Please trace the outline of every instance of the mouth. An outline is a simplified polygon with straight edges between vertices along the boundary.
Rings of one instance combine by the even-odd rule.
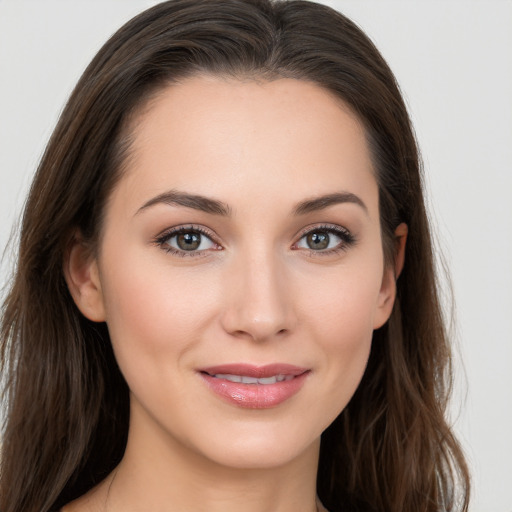
[[[275,407],[286,401],[299,392],[310,372],[310,369],[287,364],[274,364],[262,366],[243,364],[230,364],[201,369],[199,373],[203,380],[211,391],[225,401],[233,405],[244,408],[261,409]]]
[[[253,377],[244,375],[226,374],[215,374],[210,376],[215,378],[227,380],[231,382],[253,385],[257,384],[264,385],[275,384],[278,382],[282,382],[291,380],[296,377],[290,375],[280,374],[268,377],[260,378]]]

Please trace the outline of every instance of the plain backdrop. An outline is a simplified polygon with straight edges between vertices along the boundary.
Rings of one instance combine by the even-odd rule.
[[[428,203],[439,246],[450,269],[455,298],[456,387],[450,414],[469,458],[474,481],[473,512],[512,512],[512,223],[512,1],[500,0],[463,1],[449,0],[333,0],[326,3],[348,15],[368,33],[394,70],[409,107],[425,162]],[[6,245],[14,221],[18,218],[32,175],[60,111],[76,80],[100,46],[121,24],[156,1],[137,0],[0,0],[0,248]],[[1,266],[1,283],[5,282],[13,259],[8,250]]]

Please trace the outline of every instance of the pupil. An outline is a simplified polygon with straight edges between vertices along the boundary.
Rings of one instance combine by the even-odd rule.
[[[196,233],[188,232],[186,233],[182,233],[178,235],[177,240],[177,244],[179,248],[186,251],[190,251],[194,250],[198,248],[200,244],[200,235]]]
[[[329,243],[329,237],[328,233],[324,232],[317,232],[307,235],[307,243],[310,249],[320,250],[328,248]]]

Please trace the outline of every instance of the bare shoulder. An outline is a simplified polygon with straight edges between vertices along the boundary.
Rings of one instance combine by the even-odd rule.
[[[317,506],[318,512],[329,512],[324,506],[318,498],[317,499]]]
[[[59,512],[103,512],[105,509],[110,481],[109,476],[108,478],[101,482],[95,487],[85,494],[71,502],[62,508]]]
[[[85,497],[81,497],[63,507],[59,512],[99,512],[103,509],[99,505],[99,503],[95,503],[91,500],[85,499]]]

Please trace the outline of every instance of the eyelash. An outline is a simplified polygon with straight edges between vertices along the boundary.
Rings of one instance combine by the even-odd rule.
[[[206,256],[207,250],[191,251],[180,250],[173,247],[168,244],[170,239],[183,233],[198,233],[212,241],[212,243],[219,247],[217,250],[222,250],[219,245],[215,242],[215,238],[212,233],[200,226],[190,225],[168,229],[156,237],[153,242],[155,244],[165,251],[179,257],[195,257]]]
[[[337,254],[346,251],[351,247],[355,245],[357,241],[356,237],[347,229],[338,225],[326,224],[318,225],[311,227],[304,228],[299,235],[298,241],[294,245],[294,247],[305,237],[310,234],[321,232],[335,235],[341,239],[341,242],[336,246],[330,249],[319,250],[305,249],[309,254],[310,256],[317,257],[327,256]],[[294,250],[300,250],[298,248]]]
[[[197,233],[209,239],[217,248],[213,250],[222,250],[221,246],[215,241],[215,236],[209,231],[200,226],[192,225],[187,225],[169,229],[158,235],[152,242],[166,252],[179,257],[198,257],[207,255],[208,249],[192,251],[179,250],[173,247],[168,244],[170,239],[183,233]],[[347,250],[357,242],[356,238],[345,228],[335,225],[326,224],[305,228],[300,234],[298,240],[292,247],[293,250],[300,250],[297,246],[302,239],[308,235],[317,232],[323,232],[329,234],[333,234],[340,238],[341,242],[335,247],[328,249],[321,250],[305,249],[310,255],[316,257],[336,254]]]

